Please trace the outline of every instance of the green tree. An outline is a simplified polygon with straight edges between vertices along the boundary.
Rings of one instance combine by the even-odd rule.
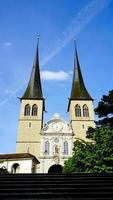
[[[0,167],[0,174],[8,174],[10,172],[8,172],[6,167],[5,166],[1,166],[3,167]],[[3,165],[3,161],[0,161],[0,165],[2,163]]]
[[[0,174],[8,174],[7,167],[6,169],[3,165],[3,167],[0,167]]]
[[[103,95],[103,96],[99,102],[97,108],[95,108],[95,112],[98,116],[100,119],[97,123],[97,124],[102,125],[111,125],[109,126],[113,127],[113,90],[111,90],[108,95]]]
[[[74,143],[73,156],[66,161],[65,160],[63,171],[67,173],[82,172],[93,173],[95,172],[100,173],[104,172],[108,173],[109,172],[113,172],[113,132],[112,128],[108,127],[97,127],[93,133],[92,139],[96,142],[91,143],[87,143],[81,140],[76,140]]]

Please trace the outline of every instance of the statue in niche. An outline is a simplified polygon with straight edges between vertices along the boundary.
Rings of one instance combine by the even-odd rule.
[[[58,145],[55,145],[55,154],[59,154],[59,149]]]

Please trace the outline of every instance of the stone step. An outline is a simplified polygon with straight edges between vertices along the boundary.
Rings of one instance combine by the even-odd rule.
[[[10,177],[11,179],[11,177],[15,178],[19,177],[20,178],[34,178],[47,177],[51,178],[58,177],[62,177],[60,178],[65,177],[69,177],[67,178],[73,177],[71,178],[76,177],[81,178],[81,177],[85,178],[86,177],[90,178],[89,177],[93,178],[92,177],[96,178],[94,177],[99,178],[111,178],[113,177],[113,173],[97,173],[99,174],[95,173],[97,174],[93,173],[79,173],[65,174],[66,173],[58,174],[45,174],[47,173],[43,174],[39,173],[41,174],[24,174],[20,173],[22,174],[4,174],[6,175],[2,174],[1,173],[0,178],[5,177],[3,178],[7,177],[5,178]]]
[[[111,183],[101,182],[103,183],[92,183],[94,182],[90,183],[76,183],[78,182],[74,183],[65,183],[67,182],[61,183],[63,182],[59,183],[60,182],[55,183],[53,182],[48,184],[48,182],[44,183],[46,182],[42,183],[42,182],[37,184],[37,183],[32,182],[28,183],[30,182],[22,183],[23,182],[18,183],[14,182],[13,184],[10,184],[10,182],[6,183],[8,182],[3,182],[5,183],[0,184],[0,188],[2,188],[6,187],[10,188],[14,187],[12,188],[18,187],[22,188],[26,187],[29,188],[33,187],[31,188],[40,187],[48,187],[46,186],[51,187],[51,186],[54,187],[63,187],[61,186],[70,187],[75,187],[77,188],[82,187],[80,188],[85,187],[83,188],[92,187],[113,187]]]
[[[92,192],[92,193],[96,192],[96,193],[98,192],[102,194],[103,194],[104,191],[104,193],[113,192],[112,189],[113,191],[113,187],[98,187],[100,188],[96,187],[90,188],[91,187],[85,188],[76,188],[66,187],[68,188],[62,187],[47,187],[49,188],[45,187],[40,188],[36,187],[38,188],[6,188],[0,189],[0,194],[5,193],[3,192],[11,193],[15,192],[20,193],[30,192],[34,193],[36,192],[43,193],[43,191],[45,192],[49,192],[47,193],[52,192],[59,193],[61,192],[66,193],[68,192],[71,193],[69,192],[74,193],[72,192],[81,193],[79,192],[84,193]]]
[[[113,200],[113,174],[55,174],[51,175],[47,174],[10,174],[6,175],[0,175],[0,200],[10,199],[11,200],[25,200],[29,199],[31,200],[40,199],[45,200],[49,199],[58,200],[91,200]]]
[[[32,200],[76,200],[74,199],[79,200],[113,200],[112,196],[110,199],[110,197],[106,197],[104,198],[105,197],[95,198],[97,197],[93,198],[94,197],[86,198],[82,197],[84,198],[81,197],[81,198],[70,197],[72,198],[68,197],[64,198],[66,197],[62,198],[64,197],[61,198],[57,197],[59,198],[49,197],[46,196],[46,198],[43,198],[41,197],[37,199],[37,197],[28,198],[26,197],[21,197],[21,200],[29,200],[27,199]],[[5,200],[3,199],[8,200],[13,200],[11,199],[15,200],[20,199],[20,197],[15,199],[15,196],[14,198],[10,197],[12,198],[6,197],[4,199],[4,197],[0,200]]]
[[[56,178],[48,177],[33,177],[35,178],[27,177],[22,177],[24,178],[20,177],[14,177],[16,176],[12,177],[11,178],[9,177],[1,177],[0,175],[0,179],[1,181],[5,181],[9,180],[9,178],[10,178],[10,182],[11,181],[16,181],[14,180],[18,181],[22,181],[26,180],[25,181],[29,180],[30,181],[34,180],[36,181],[40,181],[40,179],[43,180],[48,180],[52,181],[55,180],[53,181],[57,180],[61,181],[59,180],[63,181],[61,180],[67,180],[67,181],[71,180],[72,182],[72,180],[81,181],[86,181],[84,180],[93,181],[104,181],[102,180],[107,181],[112,181],[113,177],[109,178],[110,177],[106,178],[108,177],[104,178],[97,177],[99,178],[95,177],[79,177],[81,178],[77,177],[78,178],[74,177],[54,177]]]
[[[6,193],[0,194],[0,199],[3,198],[9,197],[9,199],[15,199],[13,198],[17,199],[26,198],[27,196],[27,199],[32,198],[32,199],[35,198],[39,199],[48,198],[53,198],[54,196],[54,200],[56,198],[65,198],[65,199],[70,197],[71,198],[75,198],[75,199],[76,200],[76,198],[91,198],[93,197],[94,199],[98,198],[97,199],[104,197],[105,198],[112,197],[113,200],[113,192],[104,192],[103,190],[103,193],[97,192],[92,192],[88,191],[83,193],[79,192],[75,192],[71,193],[67,192],[48,192],[48,193],[44,191],[40,192],[29,192],[27,191],[23,193],[14,192],[10,193]]]

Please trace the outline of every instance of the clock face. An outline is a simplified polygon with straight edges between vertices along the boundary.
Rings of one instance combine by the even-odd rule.
[[[61,131],[63,127],[62,128],[62,124],[58,122],[54,122],[52,126],[54,130],[54,131],[59,132]]]
[[[58,137],[57,139],[56,137],[54,140],[55,143],[58,143],[59,141]]]

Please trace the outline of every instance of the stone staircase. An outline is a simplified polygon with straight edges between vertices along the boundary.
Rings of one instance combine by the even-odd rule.
[[[44,200],[48,199],[59,200],[113,200],[113,174],[80,174],[76,173],[78,174],[12,174],[0,175],[0,200],[10,199],[11,200],[19,200],[17,199],[24,200],[39,200],[43,199]]]

